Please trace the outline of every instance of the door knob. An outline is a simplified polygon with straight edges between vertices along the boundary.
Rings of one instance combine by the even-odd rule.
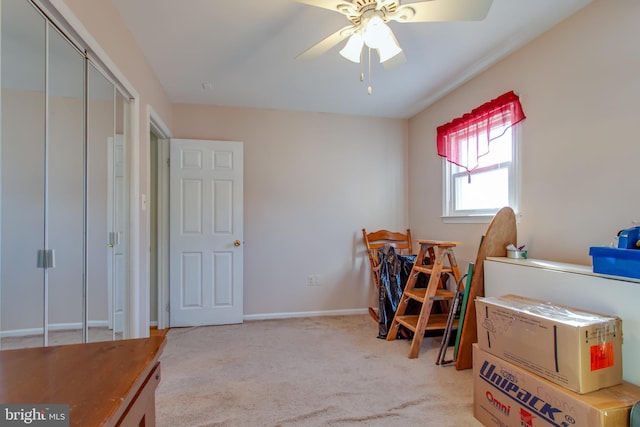
[[[234,246],[239,247],[241,245],[241,241],[239,240],[235,240],[234,245]]]

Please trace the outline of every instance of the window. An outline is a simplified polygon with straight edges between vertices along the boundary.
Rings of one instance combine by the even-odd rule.
[[[488,222],[498,210],[505,206],[509,206],[517,212],[519,187],[518,170],[518,128],[514,125],[524,118],[518,98],[512,91],[496,99],[449,123],[438,128],[438,154],[446,158],[443,162],[443,216],[446,222]],[[514,100],[518,105],[513,105]]]
[[[471,173],[462,167],[444,160],[444,209],[443,216],[448,219],[459,218],[471,219],[475,217],[486,216],[488,221],[502,207],[509,206],[517,212],[518,205],[517,132],[512,126],[500,137],[491,142],[491,151],[478,159],[478,165]]]

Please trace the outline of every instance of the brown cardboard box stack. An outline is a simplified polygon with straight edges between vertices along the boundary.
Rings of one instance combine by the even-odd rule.
[[[511,295],[500,297],[477,298],[476,303],[478,329],[478,343],[474,345],[474,416],[486,426],[519,427],[554,426],[628,427],[630,407],[640,399],[640,387],[622,381],[622,324],[619,318]]]

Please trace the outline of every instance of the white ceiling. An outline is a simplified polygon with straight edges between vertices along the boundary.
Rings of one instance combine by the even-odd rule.
[[[367,95],[367,83],[359,82],[360,65],[347,61],[338,54],[344,42],[312,61],[294,60],[297,55],[350,22],[342,14],[299,3],[293,0],[112,0],[141,48],[172,102],[360,115],[407,119],[490,65],[588,4],[592,0],[494,0],[486,19],[478,22],[466,22],[389,24],[404,51],[406,62],[388,69],[374,62],[372,66],[373,95]]]

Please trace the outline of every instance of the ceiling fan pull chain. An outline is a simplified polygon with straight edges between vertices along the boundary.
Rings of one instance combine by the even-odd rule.
[[[360,54],[360,63],[359,61],[360,69],[360,82],[363,82],[364,80],[364,70],[363,61],[364,53],[364,49],[361,49]]]
[[[369,84],[367,90],[369,95],[373,94],[372,93],[372,86],[371,82],[372,78],[371,65],[371,48],[369,48],[368,51],[368,66]]]

